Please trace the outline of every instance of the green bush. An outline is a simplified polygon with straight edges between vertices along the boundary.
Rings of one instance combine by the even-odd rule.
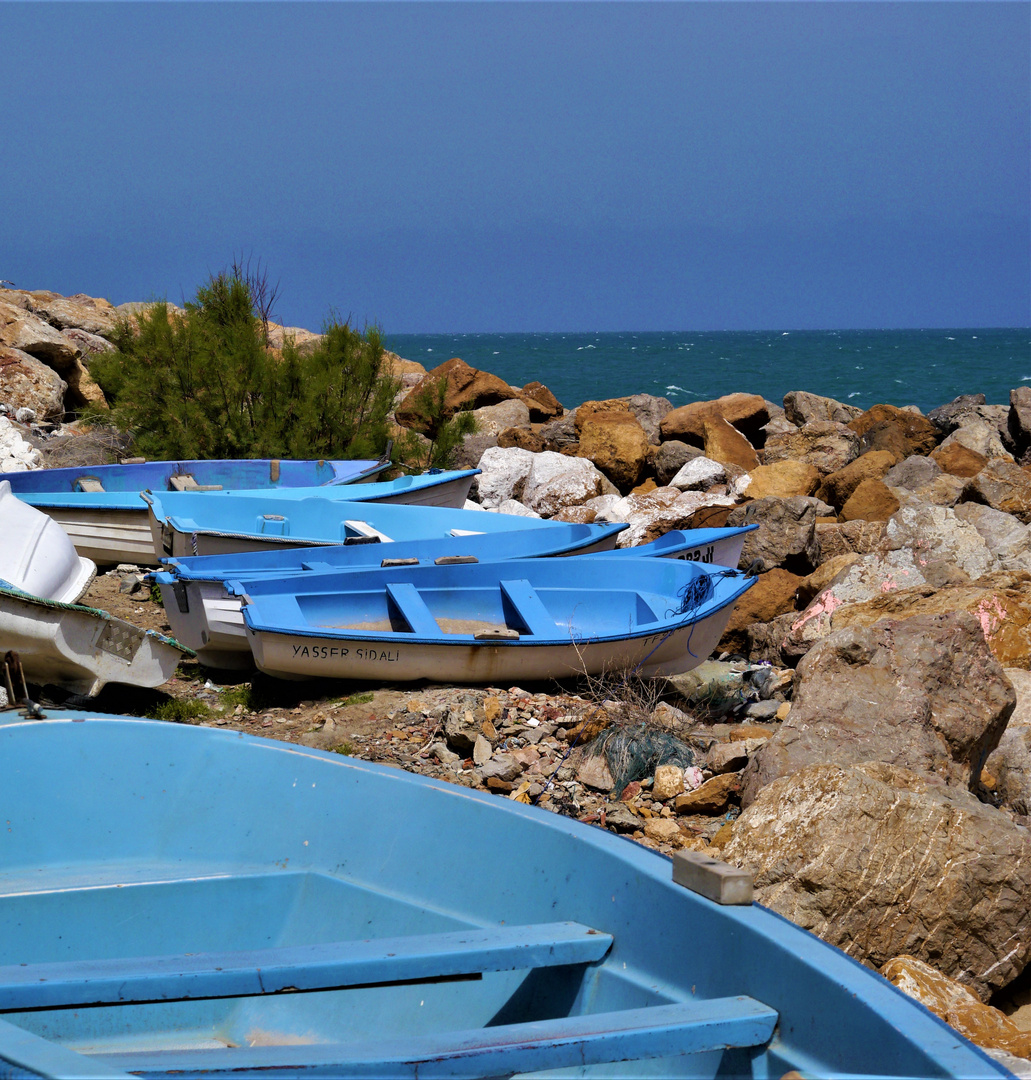
[[[375,458],[383,454],[390,437],[388,419],[400,382],[389,375],[378,328],[359,332],[333,316],[325,324],[321,341],[302,350],[288,340],[280,355],[266,346],[267,312],[256,305],[253,282],[237,267],[212,277],[183,311],[175,311],[162,301],[121,322],[115,333],[116,352],[96,356],[89,369],[113,407],[104,419],[131,433],[135,453],[152,458]]]

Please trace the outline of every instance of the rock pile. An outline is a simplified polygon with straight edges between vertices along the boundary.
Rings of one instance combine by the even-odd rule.
[[[404,388],[394,415],[399,424],[419,424],[413,394],[444,378],[446,411],[472,410],[480,429],[464,442],[457,464],[481,469],[472,498],[482,509],[580,522],[622,521],[621,546],[633,546],[673,529],[756,523],[741,560],[764,570],[733,615],[720,648],[724,658],[659,687],[654,701],[613,693],[581,697],[512,689],[422,688],[385,709],[374,732],[349,742],[329,705],[304,730],[283,717],[239,711],[216,722],[373,758],[576,816],[664,851],[694,846],[754,871],[758,899],[900,982],[958,1025],[974,1003],[1023,1001],[1031,937],[1031,388],[1014,389],[1008,405],[987,405],[982,395],[962,396],[928,413],[882,404],[866,411],[803,391],[788,393],[780,405],[743,392],[678,408],[651,394],[586,403],[567,411],[537,382],[517,389],[454,358],[432,372],[397,361]],[[88,358],[116,313],[101,300],[0,292],[0,402],[50,420],[90,399]],[[988,1046],[1026,1055],[1028,1040],[1008,1029]],[[11,444],[0,417],[0,455]]]

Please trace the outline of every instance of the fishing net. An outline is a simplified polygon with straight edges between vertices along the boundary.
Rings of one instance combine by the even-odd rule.
[[[613,726],[602,732],[586,751],[593,755],[604,755],[614,780],[613,791],[618,794],[630,783],[653,774],[657,766],[669,764],[687,768],[694,764],[695,759],[693,750],[673,735],[654,729],[642,723],[631,726]]]

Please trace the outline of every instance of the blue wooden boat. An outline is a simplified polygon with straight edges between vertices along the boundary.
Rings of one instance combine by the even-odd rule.
[[[523,527],[470,535],[439,535],[387,543],[348,543],[316,548],[294,548],[167,560],[169,570],[150,575],[151,582],[159,586],[173,635],[196,652],[201,662],[216,668],[247,669],[254,665],[245,630],[240,597],[226,592],[225,581],[237,578],[245,591],[249,578],[281,578],[293,574],[328,573],[393,565],[436,565],[457,560],[479,561],[556,556],[611,550],[624,524],[586,525],[513,517]],[[407,514],[414,527],[432,528],[433,516],[420,511]],[[499,518],[503,521],[510,515],[490,515],[492,524]],[[461,514],[478,512],[452,511]]]
[[[156,560],[149,507],[141,489],[124,491],[15,491],[21,500],[42,510],[59,523],[71,537],[79,553],[97,563],[132,562],[152,565]],[[344,499],[452,506],[463,505],[477,470],[466,470],[407,476],[391,481],[344,483],[327,482],[320,486],[226,489],[209,491],[148,489],[148,496],[172,499],[185,496],[187,506],[199,499],[225,500],[231,497],[262,498],[279,500]]]
[[[6,473],[0,472],[0,481],[9,480],[16,493],[43,492],[121,492],[135,495],[143,489],[166,490],[273,489],[348,484],[371,478],[390,467],[390,461],[354,460],[220,459],[214,460],[146,461],[83,467],[40,469]]]
[[[249,644],[258,669],[276,677],[299,679],[314,677],[499,684],[631,670],[647,676],[685,672],[708,658],[723,633],[736,601],[756,580],[736,570],[674,560],[597,554],[565,559],[516,559],[503,562],[385,568],[226,583],[226,591],[241,596]]]
[[[3,793],[4,840],[0,851],[0,1075],[15,1077],[293,1078],[297,1076],[451,1078],[534,1076],[748,1078],[996,1078],[1011,1074],[877,974],[754,902],[747,875],[688,852],[669,859],[609,832],[518,803],[343,756],[221,730],[114,717],[53,713],[50,718],[0,720],[0,789]]]
[[[230,496],[196,496],[186,493],[144,494],[150,505],[150,520],[154,550],[162,559],[305,548],[334,546],[366,540],[389,542],[542,528],[541,519],[447,506],[410,504],[376,499],[343,499],[344,489],[332,498],[281,498],[243,493]],[[361,488],[375,492],[381,485],[368,483]]]
[[[570,525],[546,520],[518,518],[520,522],[535,521],[539,528],[524,528],[508,532],[396,542],[385,548],[366,544],[323,547],[316,552],[300,548],[165,560],[169,571],[151,576],[163,591],[169,623],[176,638],[196,652],[201,662],[211,667],[244,670],[254,665],[247,639],[239,596],[227,593],[223,583],[235,578],[246,593],[250,578],[375,567],[408,561],[409,565],[430,565],[441,559],[461,558],[488,561],[547,556],[567,556],[607,551],[622,557],[661,557],[737,566],[745,536],[759,526],[674,531],[646,545],[612,550],[620,525]]]

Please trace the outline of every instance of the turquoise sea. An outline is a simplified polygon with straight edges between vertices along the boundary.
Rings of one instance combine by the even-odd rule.
[[[755,393],[779,404],[790,390],[804,390],[865,408],[876,404],[917,405],[924,413],[965,393],[984,393],[989,404],[1008,404],[1010,388],[1031,383],[1031,329],[994,329],[723,332],[673,332],[387,335],[385,343],[389,349],[430,369],[454,356],[519,386],[535,380],[544,383],[568,409],[585,401],[643,393],[666,397],[676,406],[733,392]]]

